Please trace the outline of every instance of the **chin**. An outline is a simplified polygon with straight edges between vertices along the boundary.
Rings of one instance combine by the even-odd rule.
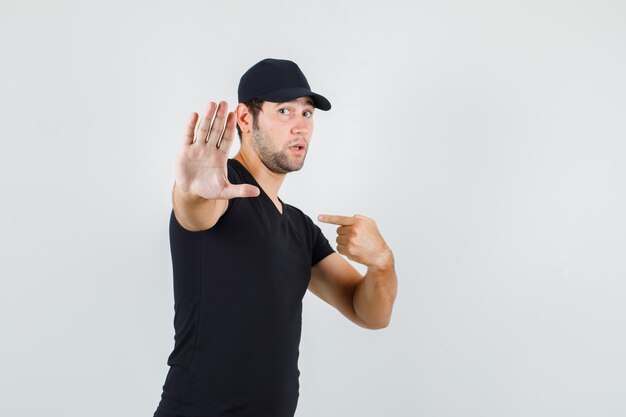
[[[302,169],[303,165],[299,165],[301,166],[292,167],[294,166],[286,167],[279,166],[275,167],[267,167],[273,172],[279,174],[285,174],[298,171]]]
[[[300,163],[290,167],[292,172],[298,171],[302,169],[304,165],[304,161],[303,159]]]
[[[282,155],[274,159],[265,164],[272,172],[276,173],[285,174],[301,170],[304,164],[304,159],[294,161],[290,160],[288,156]]]

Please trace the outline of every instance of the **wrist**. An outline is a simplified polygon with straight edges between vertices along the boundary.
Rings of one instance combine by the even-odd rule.
[[[180,184],[176,182],[174,190],[174,200],[182,204],[187,205],[196,205],[202,202],[207,200],[201,196],[193,191],[191,186],[187,185],[186,187],[181,186]]]
[[[389,247],[385,246],[385,248],[378,253],[378,254],[367,266],[369,270],[374,270],[382,272],[392,270],[394,267],[394,259],[392,251]]]

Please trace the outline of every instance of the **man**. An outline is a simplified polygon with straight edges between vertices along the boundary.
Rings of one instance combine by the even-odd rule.
[[[224,416],[293,417],[299,396],[298,361],[301,330],[302,299],[307,289],[334,307],[356,324],[368,329],[385,328],[390,321],[397,285],[393,256],[372,219],[362,216],[320,215],[318,221],[337,225],[337,252],[369,267],[364,278],[344,258],[334,252],[318,227],[300,210],[283,202],[277,195],[287,173],[301,169],[311,142],[314,109],[329,110],[331,106],[326,98],[311,91],[307,80],[296,64],[287,60],[266,59],[251,67],[241,78],[238,91],[239,103],[234,112],[228,112],[227,103],[210,103],[199,123],[197,113],[192,114],[185,129],[184,142],[177,155],[170,234],[174,279],[175,311],[175,347],[168,359],[169,370],[155,417],[188,416]],[[242,146],[234,159],[228,159],[237,124]]]

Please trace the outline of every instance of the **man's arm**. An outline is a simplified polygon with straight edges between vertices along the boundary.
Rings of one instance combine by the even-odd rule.
[[[228,113],[226,101],[218,104],[211,102],[198,127],[197,137],[193,137],[198,118],[197,112],[192,114],[185,128],[184,141],[177,154],[176,161],[176,179],[172,193],[172,201],[175,217],[184,228],[191,231],[205,230],[214,226],[227,208],[229,199],[240,197],[250,197],[259,196],[259,188],[247,184],[233,185],[228,181],[227,165],[228,153],[235,135],[235,113]],[[215,115],[215,120],[211,123]]]
[[[372,329],[380,329],[388,326],[391,319],[393,305],[397,292],[397,278],[395,270],[393,254],[382,238],[373,220],[359,215],[353,217],[337,216],[320,216],[321,221],[338,225],[337,251],[351,259],[367,266],[368,270],[364,277],[343,258],[336,253],[329,255],[313,267],[309,287],[310,291],[334,307],[346,317],[361,327]]]
[[[175,217],[182,227],[190,231],[206,230],[214,226],[227,208],[228,204],[228,200],[212,200],[203,198],[181,190],[175,182],[172,193],[172,204]]]

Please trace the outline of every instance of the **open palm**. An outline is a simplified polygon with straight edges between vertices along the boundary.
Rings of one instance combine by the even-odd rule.
[[[195,128],[199,118],[197,113],[192,114],[185,129],[184,142],[177,153],[175,173],[177,186],[184,191],[206,199],[229,199],[243,197],[254,197],[259,195],[260,190],[256,187],[248,184],[234,185],[228,181],[227,170],[227,163],[229,152],[235,137],[235,114],[227,111],[228,107],[226,102],[215,103],[211,102],[199,124],[197,134],[194,139]]]

